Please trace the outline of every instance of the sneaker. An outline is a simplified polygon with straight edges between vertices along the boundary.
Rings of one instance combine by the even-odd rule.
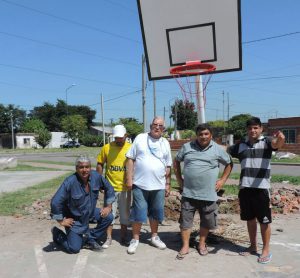
[[[112,243],[112,239],[111,238],[107,238],[105,242],[102,244],[102,248],[106,249],[109,248],[110,245],[111,247]]]
[[[91,241],[87,243],[86,243],[83,248],[93,250],[91,251],[99,252],[103,252],[103,248],[95,241]]]
[[[61,230],[55,226],[51,229],[51,230],[53,241],[54,243],[59,244],[59,243],[58,239],[61,232]]]
[[[129,254],[133,254],[135,253],[139,243],[139,240],[132,239],[130,242],[130,244],[127,250],[128,255]]]
[[[159,249],[163,250],[164,248],[165,250],[166,246],[164,242],[160,240],[162,239],[159,238],[159,236],[154,236],[156,237],[152,237],[151,240],[151,244]]]

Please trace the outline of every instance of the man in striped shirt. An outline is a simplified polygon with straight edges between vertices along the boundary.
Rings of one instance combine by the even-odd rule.
[[[272,152],[282,147],[286,138],[283,133],[279,131],[274,135],[274,139],[262,136],[263,130],[260,119],[256,117],[252,117],[246,122],[248,139],[230,147],[228,151],[232,156],[239,159],[241,165],[240,186],[239,196],[241,220],[247,221],[247,225],[250,242],[250,246],[240,255],[257,254],[257,221],[259,221],[263,244],[262,252],[258,260],[259,263],[267,263],[271,261],[272,254],[270,252],[269,242],[270,244],[271,229],[270,225],[272,221],[269,188],[270,190],[270,164]]]

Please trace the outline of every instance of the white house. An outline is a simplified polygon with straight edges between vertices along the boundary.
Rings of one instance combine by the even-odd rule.
[[[17,133],[16,136],[16,148],[22,149],[29,148],[42,148],[36,142],[33,133]],[[58,148],[68,140],[65,133],[63,132],[51,132],[52,137],[50,142],[49,143],[46,147],[47,148]]]

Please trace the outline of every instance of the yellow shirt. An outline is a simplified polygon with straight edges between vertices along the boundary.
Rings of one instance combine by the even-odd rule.
[[[105,171],[105,175],[106,179],[110,182],[116,192],[127,191],[127,188],[125,182],[125,172],[126,170],[125,165],[126,157],[125,155],[132,145],[126,141],[122,147],[119,146],[114,142],[107,144],[101,149],[101,151],[97,157],[97,162],[103,165],[106,164]]]

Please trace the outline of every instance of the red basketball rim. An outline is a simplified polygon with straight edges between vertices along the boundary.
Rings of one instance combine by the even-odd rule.
[[[207,63],[203,63],[200,61],[189,61],[191,62],[186,62],[186,64],[184,65],[177,66],[170,69],[170,74],[174,75],[178,75],[187,76],[192,75],[203,74],[211,72],[215,70],[216,70],[216,68],[213,64]]]

